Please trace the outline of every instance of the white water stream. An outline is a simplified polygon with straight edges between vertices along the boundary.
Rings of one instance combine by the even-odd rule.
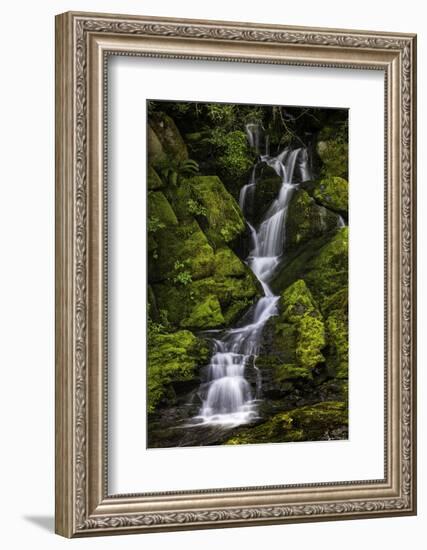
[[[304,148],[292,149],[286,148],[277,157],[271,157],[267,153],[261,157],[261,161],[272,167],[282,180],[281,189],[256,228],[247,221],[251,236],[251,250],[245,261],[262,285],[264,296],[259,299],[245,318],[249,324],[227,330],[221,340],[213,340],[214,349],[208,369],[207,393],[199,413],[193,420],[196,425],[210,425],[214,424],[235,426],[248,423],[256,418],[258,400],[245,376],[246,367],[253,364],[256,370],[256,358],[259,352],[263,328],[270,317],[278,314],[277,303],[280,297],[274,295],[269,284],[283,252],[286,236],[285,225],[288,205],[295,187],[294,176],[299,175],[298,182],[310,179],[307,152]],[[253,198],[256,184],[256,164],[248,183],[241,189],[239,203],[244,216],[247,212],[248,206]],[[259,127],[255,124],[248,124],[246,128],[249,144],[259,152],[260,144]]]

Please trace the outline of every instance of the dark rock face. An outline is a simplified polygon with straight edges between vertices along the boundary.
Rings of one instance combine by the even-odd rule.
[[[286,228],[286,248],[284,252],[289,254],[296,251],[314,240],[329,234],[339,226],[339,219],[336,214],[323,206],[316,203],[314,199],[303,189],[297,189],[294,193],[289,204]]]
[[[259,167],[255,176],[256,180],[256,184],[253,196],[252,208],[252,212],[249,214],[254,224],[258,224],[265,214],[269,206],[278,195],[281,185],[281,177],[269,166],[265,163],[262,163]]]

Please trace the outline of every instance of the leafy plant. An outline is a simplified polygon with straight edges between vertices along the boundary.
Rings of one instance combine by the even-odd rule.
[[[219,127],[212,130],[209,140],[214,147],[218,149],[219,154],[218,159],[218,163],[224,171],[225,171],[232,177],[238,177],[251,168],[253,161],[249,152],[247,139],[245,133],[239,130],[226,133],[223,128]]]
[[[159,312],[159,319],[155,321],[151,316],[151,305],[152,304],[148,303],[148,308],[147,327],[148,337],[149,339],[155,335],[167,333],[170,329],[170,324],[167,315],[167,311],[162,308]]]
[[[192,277],[190,272],[186,268],[186,263],[181,261],[177,260],[174,265],[175,274],[172,280],[176,283],[186,286],[192,283]]]
[[[154,233],[160,229],[164,229],[166,227],[164,223],[160,221],[160,219],[156,216],[152,216],[148,218],[147,227],[147,231],[150,233]]]
[[[196,161],[191,159],[187,159],[179,162],[167,160],[162,162],[158,167],[159,174],[165,182],[169,185],[176,186],[179,182],[179,177],[189,177],[193,176],[199,172],[199,166]]]
[[[197,201],[193,199],[188,199],[187,204],[188,212],[193,215],[200,216],[204,216],[206,217],[208,212],[206,207],[205,207]]]

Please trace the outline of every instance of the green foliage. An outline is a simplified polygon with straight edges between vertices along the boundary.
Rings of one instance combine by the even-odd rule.
[[[193,176],[199,172],[199,165],[195,160],[189,159],[181,161],[177,161],[166,159],[158,163],[157,168],[159,173],[166,185],[175,187],[181,182],[182,178]]]
[[[159,315],[160,319],[157,322],[152,319],[150,315],[150,304],[148,304],[147,330],[147,332],[149,342],[155,335],[166,333],[171,329],[170,324],[167,315],[167,311],[163,309],[159,311]]]
[[[232,127],[234,125],[236,117],[237,106],[233,104],[209,103],[206,105],[207,117],[216,125],[228,128]]]
[[[244,132],[240,130],[228,132],[222,127],[215,127],[212,131],[208,140],[217,150],[217,161],[220,168],[230,177],[240,177],[250,169],[253,163],[253,157],[249,149],[247,138]]]
[[[192,277],[190,271],[186,268],[187,262],[183,262],[176,260],[174,265],[175,275],[172,279],[174,283],[178,283],[184,286],[186,286],[192,283]]]
[[[206,217],[208,212],[207,208],[204,206],[199,202],[193,199],[188,199],[187,204],[188,212],[193,215],[198,216],[202,216]]]
[[[339,176],[337,177],[348,178],[348,133],[347,120],[343,124],[336,126],[328,126],[323,128],[318,137],[317,147],[317,151],[322,163],[321,172],[323,176],[328,177]]]
[[[150,233],[154,233],[158,231],[159,229],[163,229],[167,226],[162,222],[161,222],[157,216],[152,216],[148,218],[147,223],[147,231]]]

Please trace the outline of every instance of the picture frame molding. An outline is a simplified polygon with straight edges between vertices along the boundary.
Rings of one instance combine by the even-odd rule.
[[[69,12],[56,16],[56,467],[55,531],[66,537],[314,521],[416,514],[416,336],[415,327],[416,305],[416,187],[416,36],[411,34],[340,30],[215,21],[206,21]],[[385,402],[385,479],[271,487],[207,490],[109,496],[107,485],[107,346],[107,320],[106,171],[107,137],[106,128],[108,85],[105,71],[109,55],[131,55],[221,61],[382,70],[385,75],[385,181],[386,189],[385,234],[386,329]]]

